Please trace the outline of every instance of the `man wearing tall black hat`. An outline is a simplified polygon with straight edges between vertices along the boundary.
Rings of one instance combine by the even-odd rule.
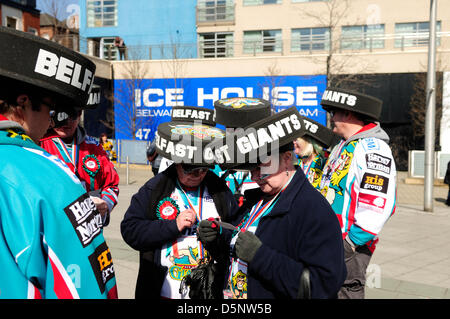
[[[119,193],[119,176],[113,164],[104,150],[97,140],[86,134],[85,130],[80,124],[81,110],[76,110],[68,105],[57,105],[55,108],[55,113],[53,117],[53,126],[40,141],[41,147],[51,154],[56,156],[65,163],[80,180],[87,191],[92,194],[92,198],[103,219],[103,226],[109,225],[110,214],[112,210],[117,204]],[[90,109],[97,107],[98,103],[91,103],[100,99],[92,97],[100,94],[100,86],[91,89],[90,96],[87,107]]]
[[[136,298],[151,298],[182,299],[197,298],[196,289],[179,289],[183,279],[189,275],[194,267],[204,260],[208,253],[214,254],[210,249],[206,250],[197,237],[197,226],[202,220],[217,219],[230,222],[237,210],[237,204],[231,192],[223,180],[211,171],[215,164],[215,160],[209,145],[216,140],[222,140],[225,136],[225,132],[213,126],[213,110],[185,106],[172,109],[172,121],[160,124],[155,135],[156,151],[162,156],[173,162],[169,167],[145,183],[133,197],[121,223],[121,233],[126,243],[140,252],[140,264],[136,287]],[[218,263],[217,272],[226,273],[225,263]],[[221,280],[213,294],[219,297],[222,293]]]
[[[310,183],[315,187],[319,185],[321,179],[323,167],[329,155],[329,148],[335,145],[340,140],[339,136],[333,133],[332,130],[315,121],[308,118],[303,118],[305,126],[305,135],[296,139],[294,142],[294,151],[298,158],[297,165],[301,167]]]
[[[110,253],[103,236],[101,217],[93,202],[75,175],[59,160],[36,145],[49,127],[56,103],[69,103],[76,108],[81,108],[86,104],[96,66],[84,57],[55,43],[9,28],[0,27],[0,147],[0,257],[2,268],[0,275],[0,298],[13,299],[68,298],[117,298],[116,280]]]
[[[396,197],[396,168],[392,153],[388,144],[389,138],[378,122],[382,108],[382,101],[371,96],[337,88],[327,88],[323,94],[321,103],[324,109],[330,113],[334,132],[342,137],[340,143],[334,147],[323,170],[322,179],[318,189],[328,200],[335,212],[340,223],[343,236],[348,276],[339,294],[339,298],[364,298],[365,273],[378,240],[378,235],[385,223],[394,212]]]

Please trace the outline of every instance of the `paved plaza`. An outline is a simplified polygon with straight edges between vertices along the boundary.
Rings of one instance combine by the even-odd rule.
[[[450,298],[450,208],[444,204],[448,190],[448,185],[438,185],[433,188],[434,194],[433,213],[424,212],[423,208],[424,192],[424,184],[413,183],[407,178],[407,172],[399,172],[397,180],[398,185],[397,194],[397,208],[395,213],[386,224],[379,236],[380,240],[368,268],[366,299],[415,299],[430,298],[435,299]],[[114,261],[119,294],[119,298],[124,299],[134,298],[134,292],[138,267],[138,252],[129,247],[123,240],[120,233],[120,223],[132,197],[147,180],[153,176],[149,166],[134,166],[128,170],[128,185],[126,167],[122,165],[117,168],[121,179],[120,188],[119,203],[112,213],[110,225],[106,227],[104,233]]]

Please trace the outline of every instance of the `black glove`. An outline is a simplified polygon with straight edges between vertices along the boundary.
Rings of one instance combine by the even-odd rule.
[[[246,262],[250,263],[254,257],[258,249],[261,247],[262,243],[255,234],[249,231],[239,232],[239,234],[235,244],[235,248],[237,257]]]
[[[199,224],[198,228],[197,229],[197,235],[200,240],[205,246],[209,246],[215,242],[216,242],[218,233],[219,233],[220,229],[220,227],[212,221],[210,220],[202,220]]]

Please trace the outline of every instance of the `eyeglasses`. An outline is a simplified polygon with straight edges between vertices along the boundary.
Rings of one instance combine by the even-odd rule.
[[[190,165],[185,164],[181,164],[182,169],[184,174],[188,175],[189,174],[194,174],[196,175],[206,173],[209,169],[209,167],[202,167]]]
[[[49,116],[52,118],[55,114],[55,111],[54,110],[50,110],[49,112]]]
[[[249,170],[252,175],[252,176],[258,174],[259,172],[260,176],[259,179],[262,180],[263,180],[274,174],[275,173],[267,174],[262,174],[261,171],[261,166],[256,166],[258,167],[255,167]]]

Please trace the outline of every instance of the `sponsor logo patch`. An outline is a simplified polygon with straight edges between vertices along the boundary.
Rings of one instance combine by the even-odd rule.
[[[365,206],[377,212],[383,212],[386,203],[386,199],[382,197],[370,194],[363,193],[359,193],[359,201],[360,205]]]
[[[105,242],[101,243],[95,250],[95,252],[88,257],[95,275],[98,285],[102,294],[105,291],[106,283],[110,280],[115,277],[114,268],[110,251],[108,247]]]
[[[370,190],[385,193],[386,195],[387,191],[389,182],[388,178],[385,177],[377,174],[365,173],[362,179],[361,185],[361,189]]]
[[[380,171],[385,173],[390,174],[391,168],[391,159],[382,155],[374,153],[369,153],[365,155],[366,157],[366,161],[368,169]]]
[[[64,211],[69,219],[83,247],[85,247],[90,244],[95,237],[101,233],[102,226],[102,219],[100,214],[96,208],[94,203],[88,194],[84,194],[76,200],[65,208],[64,207]]]

